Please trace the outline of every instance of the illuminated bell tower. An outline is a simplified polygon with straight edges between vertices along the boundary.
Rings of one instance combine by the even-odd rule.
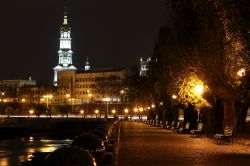
[[[72,61],[72,55],[73,53],[71,49],[71,29],[68,24],[67,13],[65,12],[63,24],[60,28],[60,47],[58,52],[59,60],[58,65],[53,69],[54,71],[54,85],[57,85],[57,75],[58,71],[67,70],[77,70],[76,67],[73,66]]]
[[[87,56],[87,60],[86,61],[84,70],[86,71],[90,70],[90,65],[88,57]]]

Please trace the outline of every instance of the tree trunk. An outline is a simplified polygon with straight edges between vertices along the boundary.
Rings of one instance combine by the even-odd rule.
[[[236,100],[232,97],[226,97],[224,100],[224,126],[227,125],[232,125],[234,126],[234,130],[235,130],[236,124],[235,109],[234,105],[235,101]]]

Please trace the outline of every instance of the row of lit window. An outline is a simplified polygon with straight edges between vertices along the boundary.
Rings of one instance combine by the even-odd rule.
[[[76,78],[76,80],[74,81],[79,82],[90,82],[93,81],[91,82],[96,81],[107,81],[105,80],[112,81],[118,80],[121,78],[117,76],[112,76],[110,77],[103,77],[89,78]]]
[[[79,95],[84,95],[93,94],[91,95],[95,94],[98,94],[98,91],[91,91],[91,93],[88,91],[80,91],[76,93]]]
[[[19,94],[21,95],[30,94],[34,94],[32,95],[37,94],[41,94],[39,95],[44,94],[44,91],[36,90],[34,91],[20,91]]]
[[[92,84],[90,85],[76,85],[76,88],[97,88],[97,85]]]
[[[93,94],[91,95],[100,94],[119,94],[119,92],[115,90],[98,90],[94,91],[91,91],[91,93],[88,91],[79,91],[75,93],[78,95],[84,95]]]
[[[103,88],[107,88],[112,87],[112,88],[120,86],[120,84],[116,84],[112,83],[110,84],[102,84],[94,85],[96,84],[86,85],[76,85],[75,88],[97,88],[98,90],[98,87]]]

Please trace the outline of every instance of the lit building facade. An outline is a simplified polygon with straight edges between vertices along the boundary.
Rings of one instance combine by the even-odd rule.
[[[47,100],[49,100],[45,97],[49,95],[52,96],[55,94],[56,90],[57,89],[53,86],[37,85],[33,85],[35,86],[25,86],[18,88],[17,93],[17,101],[20,103],[27,103],[42,104],[46,104],[49,102],[51,105],[53,102],[53,98],[51,97],[48,102]]]
[[[142,57],[140,60],[140,69],[139,73],[141,77],[146,76],[147,76],[148,68],[149,64],[151,60],[151,58],[148,58],[145,60],[144,61]]]
[[[3,98],[5,102],[11,102],[18,101],[18,89],[19,89],[23,87],[29,87],[34,86],[36,85],[36,81],[31,79],[25,80],[1,80],[0,83],[1,100],[2,102]]]
[[[106,70],[97,70],[77,71],[73,70],[69,71],[62,71],[58,72],[58,83],[57,92],[55,102],[59,104],[68,103],[79,105],[84,103],[91,102],[105,101],[107,100],[111,102],[116,102],[120,101],[120,91],[124,86],[127,72],[123,69],[110,69]]]
[[[73,65],[72,58],[73,52],[71,49],[71,29],[68,23],[67,13],[65,12],[63,24],[60,28],[60,45],[58,53],[59,60],[57,66],[53,68],[54,72],[54,85],[57,85],[58,72],[64,70],[77,70],[75,66]]]

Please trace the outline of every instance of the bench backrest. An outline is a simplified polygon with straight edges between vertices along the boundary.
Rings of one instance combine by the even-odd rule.
[[[166,126],[168,126],[168,121],[166,121]]]
[[[180,122],[178,120],[176,127],[180,127]]]
[[[232,136],[233,134],[233,126],[229,125],[226,125],[224,129],[224,135],[228,136]]]
[[[185,125],[185,129],[188,130],[189,130],[190,124],[191,123],[186,123]]]

